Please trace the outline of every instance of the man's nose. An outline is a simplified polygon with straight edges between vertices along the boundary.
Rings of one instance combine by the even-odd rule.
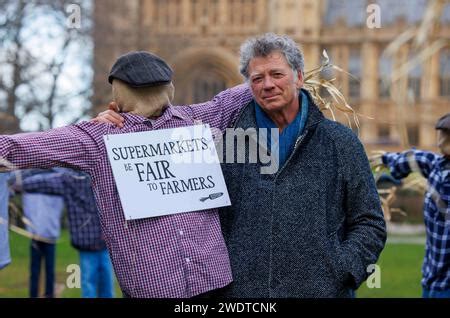
[[[271,89],[275,86],[271,77],[270,76],[266,76],[265,78],[264,76],[263,84],[263,88],[266,89]]]

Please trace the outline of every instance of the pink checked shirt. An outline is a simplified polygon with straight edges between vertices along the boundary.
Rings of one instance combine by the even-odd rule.
[[[123,292],[133,297],[174,297],[178,298],[191,297],[229,284],[232,280],[232,276],[227,249],[222,236],[217,209],[127,221],[125,220],[103,139],[103,135],[148,131],[194,125],[198,120],[224,131],[234,120],[241,108],[252,100],[252,96],[248,85],[241,85],[220,93],[211,101],[197,105],[168,107],[160,118],[151,120],[138,115],[124,114],[124,128],[119,129],[112,125],[87,122],[38,133],[30,133],[7,136],[0,136],[0,156],[11,162],[19,168],[48,168],[56,166],[64,166],[84,171],[91,175],[97,203],[99,207],[102,230],[110,253],[115,272]],[[152,204],[142,197],[142,203],[152,209]]]

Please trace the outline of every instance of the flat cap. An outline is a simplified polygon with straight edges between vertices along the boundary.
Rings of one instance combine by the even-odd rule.
[[[164,60],[157,56],[148,52],[142,51],[136,51],[134,52],[130,52],[119,57],[112,67],[108,79],[108,80],[111,85],[114,79],[119,79],[126,83],[132,87],[143,87],[163,85],[171,82],[173,71]]]
[[[437,130],[441,130],[445,129],[446,130],[450,130],[450,113],[447,113],[447,114],[440,118],[437,122],[435,127]]]

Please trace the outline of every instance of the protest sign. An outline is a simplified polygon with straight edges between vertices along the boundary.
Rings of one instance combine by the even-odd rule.
[[[208,125],[198,125],[193,126],[144,132],[110,135],[104,137],[109,159],[124,212],[127,220],[151,217],[215,208],[230,205],[230,201],[212,136],[211,131]]]

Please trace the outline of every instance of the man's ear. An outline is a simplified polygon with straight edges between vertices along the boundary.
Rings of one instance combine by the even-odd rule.
[[[296,71],[297,75],[295,79],[297,89],[301,89],[303,86],[304,82],[303,75],[302,71],[298,70]]]

